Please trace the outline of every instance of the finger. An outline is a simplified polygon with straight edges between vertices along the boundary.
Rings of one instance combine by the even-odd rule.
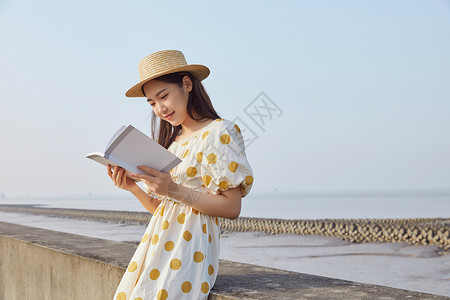
[[[143,180],[151,182],[154,177],[154,176],[142,174],[134,173],[130,173],[130,176],[134,179],[143,181],[141,180]]]
[[[113,174],[113,180],[115,185],[117,186],[117,171],[114,171]]]
[[[152,175],[160,175],[158,174],[162,172],[160,172],[152,168],[145,166],[138,166],[138,168]]]
[[[115,179],[117,174],[117,169],[115,165],[111,171],[114,179]]]
[[[120,170],[117,166],[115,166],[114,175],[113,173],[115,185],[117,186],[119,185],[118,178],[118,174]]]
[[[125,183],[127,182],[127,175],[125,171],[122,176],[122,182]]]
[[[127,176],[126,171],[125,169],[122,175],[122,182],[125,184],[127,181]]]
[[[130,173],[130,177],[133,181],[137,182],[141,182],[143,180],[141,178],[134,176],[133,177]]]
[[[112,173],[110,165],[108,163],[107,173],[112,180]]]
[[[118,178],[118,182],[120,187],[122,184],[122,180],[124,172],[122,168],[120,168],[120,169],[117,176]]]

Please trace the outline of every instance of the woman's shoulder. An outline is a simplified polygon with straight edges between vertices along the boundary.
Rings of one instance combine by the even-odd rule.
[[[217,118],[219,119],[216,119],[212,122],[210,130],[214,131],[218,133],[233,133],[235,132],[240,133],[241,131],[239,127],[234,121],[227,119]]]
[[[207,138],[207,147],[221,147],[226,146],[230,147],[236,151],[234,152],[245,152],[245,148],[244,141],[240,128],[234,121],[226,119],[216,119],[213,124],[209,130],[208,134],[209,138]]]

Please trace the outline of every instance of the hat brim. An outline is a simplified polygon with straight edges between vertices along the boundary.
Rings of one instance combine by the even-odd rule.
[[[183,66],[182,67],[174,68],[170,70],[165,72],[161,72],[145,79],[136,84],[128,90],[125,94],[126,97],[146,97],[142,92],[141,87],[147,82],[160,76],[168,74],[182,71],[186,71],[190,72],[195,76],[201,81],[208,77],[210,73],[209,68],[203,65],[195,64]]]

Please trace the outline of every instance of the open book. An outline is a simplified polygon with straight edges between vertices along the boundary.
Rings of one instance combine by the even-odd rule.
[[[91,153],[85,156],[106,166],[109,164],[113,167],[117,165],[125,169],[127,177],[133,180],[137,179],[129,176],[130,173],[147,174],[146,172],[136,167],[139,166],[147,166],[162,172],[167,173],[178,164],[182,162],[182,160],[148,136],[131,125],[126,126],[122,125],[112,137],[109,142],[104,153],[98,152]]]

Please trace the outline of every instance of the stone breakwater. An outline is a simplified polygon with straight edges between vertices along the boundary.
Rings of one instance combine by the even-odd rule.
[[[414,245],[436,245],[442,250],[440,254],[446,254],[450,248],[450,218],[389,219],[329,219],[307,220],[290,220],[270,218],[260,218],[240,217],[234,220],[219,218],[221,233],[250,231],[265,232],[269,234],[289,234],[334,236],[354,243],[377,242],[404,242]],[[0,210],[8,212],[36,214],[54,217],[76,218],[77,219],[116,223],[122,223],[134,225],[147,225],[152,217],[151,213],[141,212],[73,209],[49,208],[21,205],[0,205]]]
[[[120,211],[104,210],[92,210],[76,209],[54,208],[37,207],[32,205],[0,205],[0,211],[41,215],[52,217],[70,218],[84,220],[113,223],[135,225],[147,225],[150,221],[152,214],[145,212]]]
[[[442,250],[440,254],[446,254],[450,248],[450,219],[446,218],[391,219],[329,219],[307,220],[292,220],[265,218],[256,218],[240,217],[236,220],[220,219],[220,225],[222,232],[243,231],[263,231],[269,234],[280,234],[287,233],[303,235],[316,235],[333,236],[338,237],[344,240],[356,243],[375,242],[404,242],[414,245],[436,245]]]

